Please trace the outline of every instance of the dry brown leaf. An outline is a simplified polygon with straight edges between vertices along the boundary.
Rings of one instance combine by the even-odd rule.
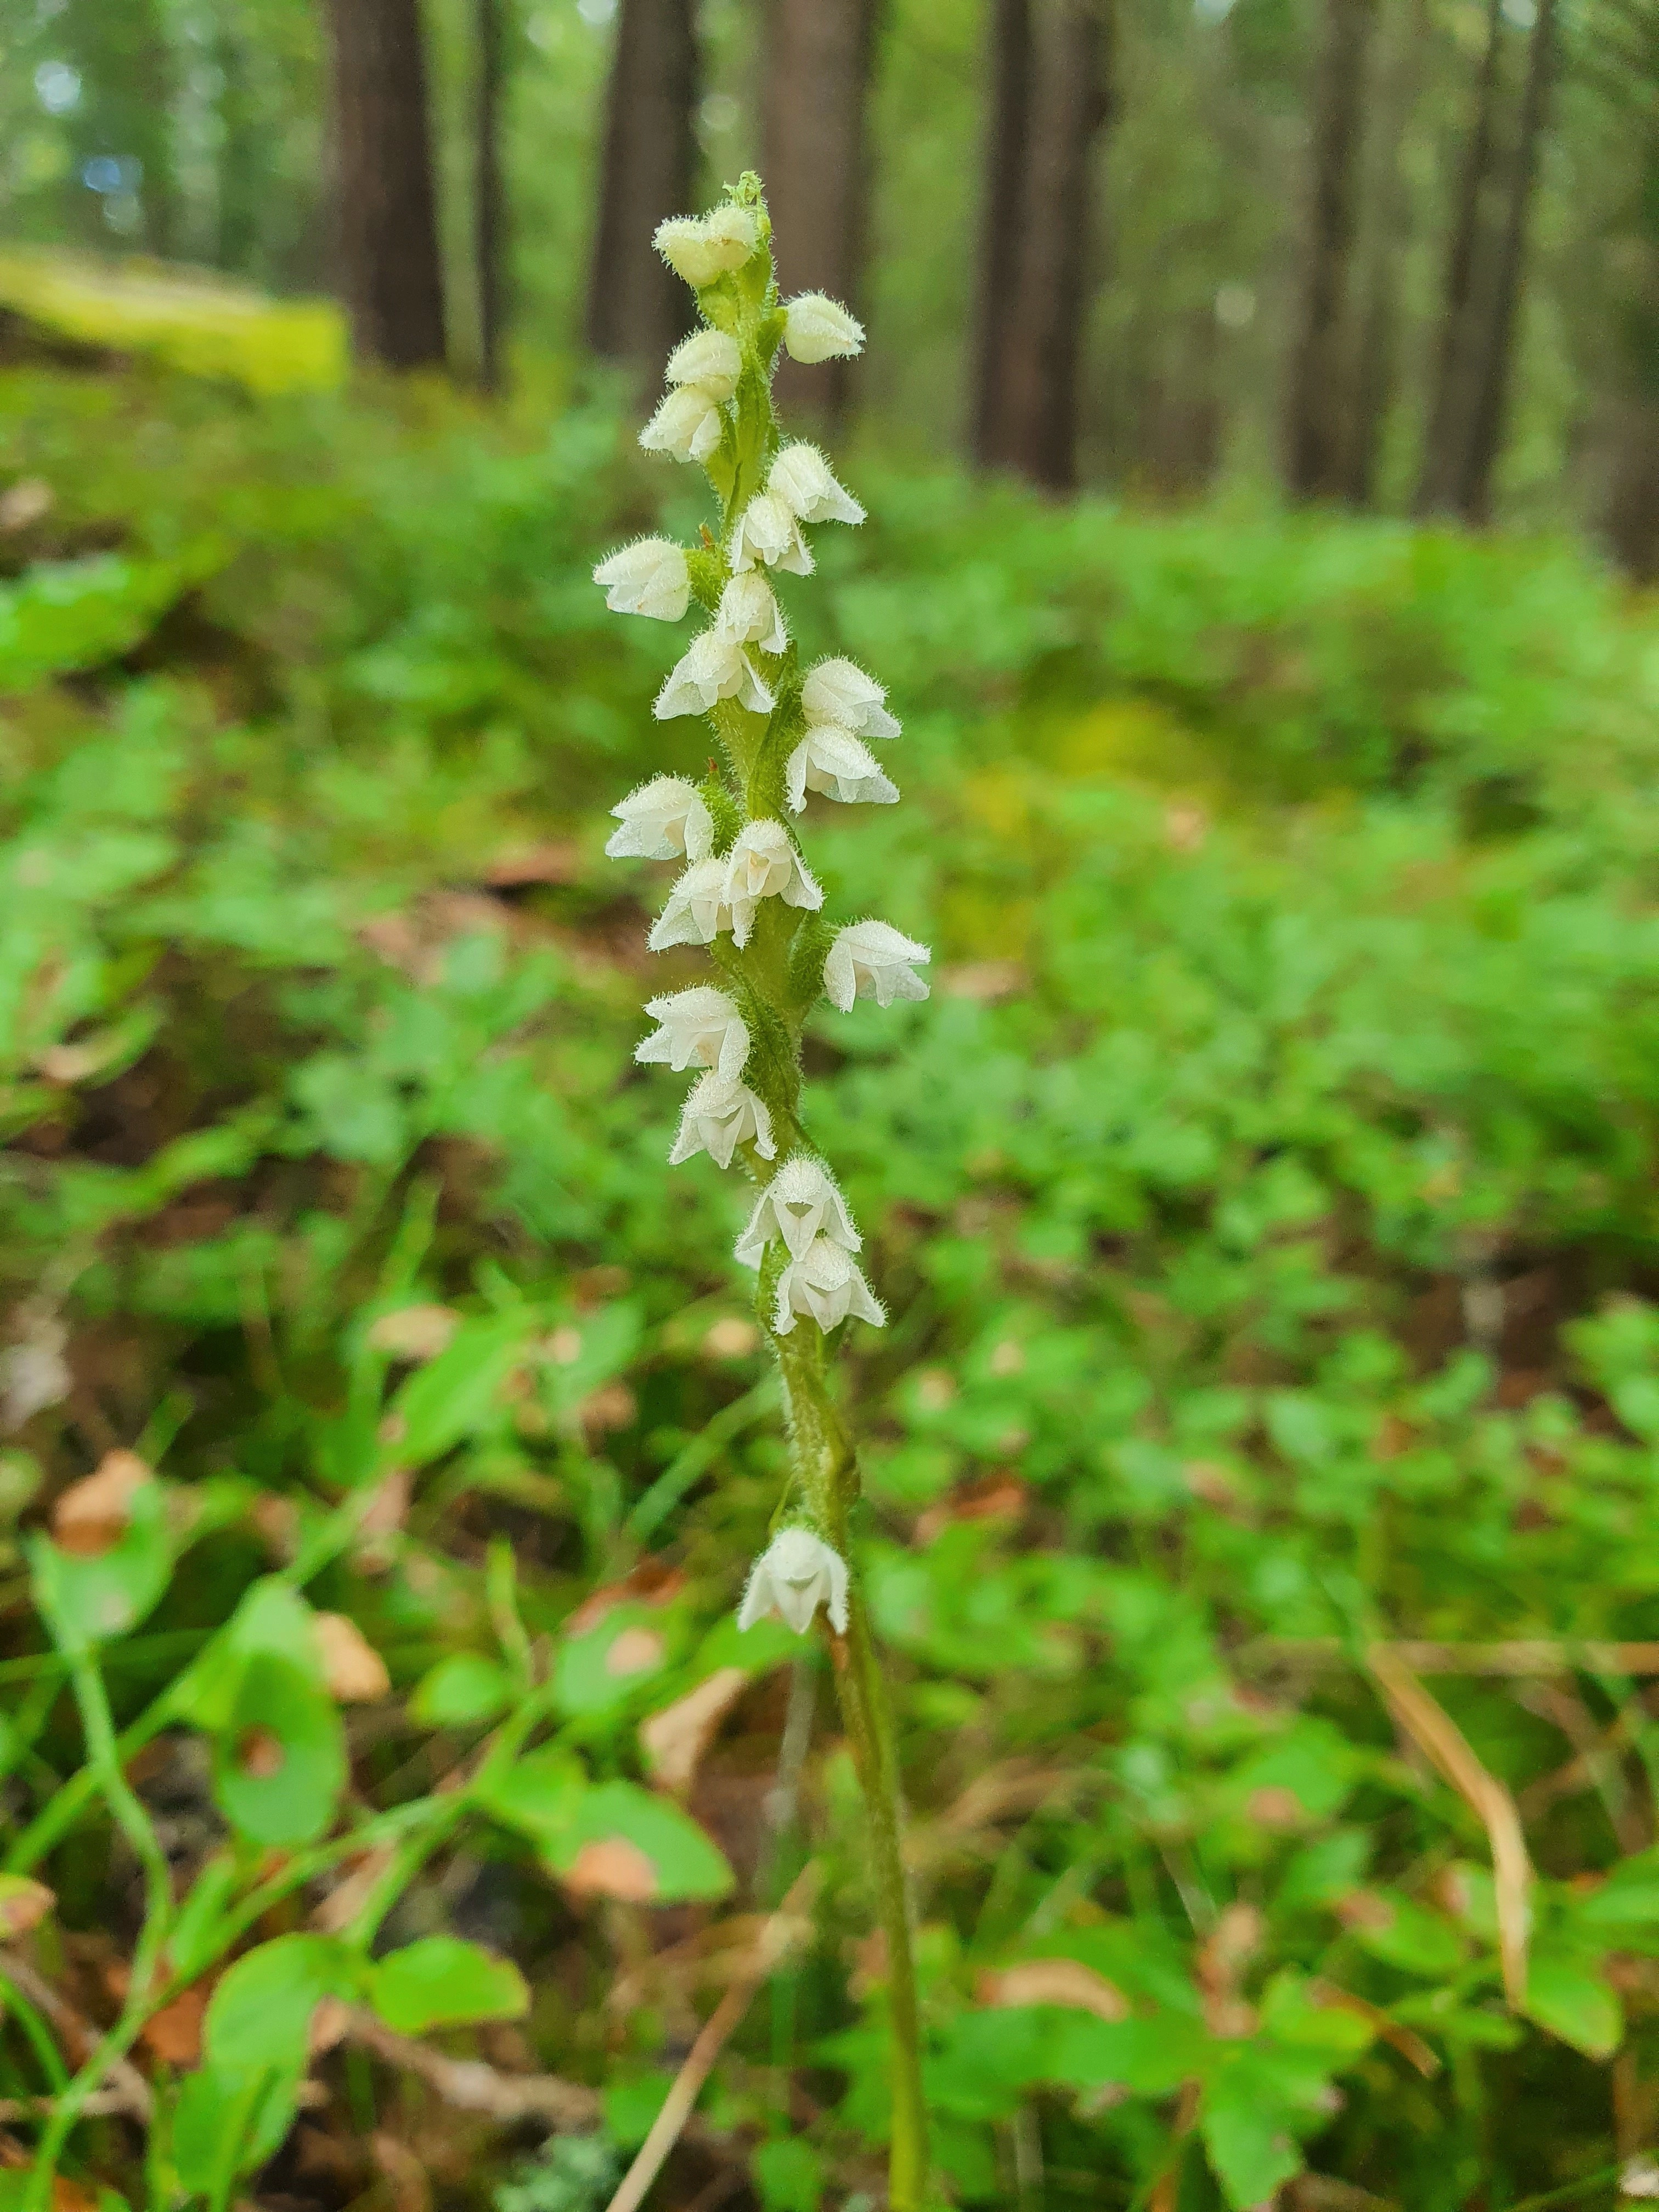
[[[106,1453],[94,1474],[76,1482],[59,1495],[52,1512],[52,1534],[61,1549],[76,1556],[95,1557],[107,1552],[120,1540],[129,1524],[133,1498],[154,1477],[149,1466],[131,1450],[118,1449]]]
[[[655,1669],[661,1662],[666,1650],[662,1638],[654,1632],[636,1625],[623,1629],[614,1639],[605,1656],[605,1672],[614,1679],[623,1679]]]
[[[633,1426],[638,1416],[637,1401],[632,1390],[624,1383],[612,1381],[589,1395],[577,1408],[577,1418],[584,1431],[592,1436],[626,1430]]]
[[[315,1615],[315,1628],[322,1652],[325,1686],[331,1696],[338,1703],[373,1702],[386,1695],[392,1684],[385,1662],[348,1616],[331,1612]]]
[[[651,1861],[639,1847],[623,1837],[614,1836],[594,1840],[582,1846],[563,1881],[566,1887],[579,1897],[610,1897],[625,1902],[645,1903],[655,1897],[658,1887],[657,1873]]]
[[[428,1303],[410,1305],[380,1315],[368,1330],[368,1345],[402,1360],[420,1363],[429,1361],[447,1349],[460,1323],[460,1314],[445,1304]]]
[[[702,1337],[700,1348],[705,1357],[714,1359],[735,1359],[747,1357],[757,1348],[760,1340],[758,1328],[752,1322],[738,1316],[726,1316],[715,1320]]]
[[[337,1996],[325,1996],[318,2003],[313,2010],[307,2031],[307,2044],[308,2056],[313,2059],[335,2048],[349,2033],[353,2018],[351,2008]]]
[[[193,1984],[150,2017],[141,2032],[141,2039],[154,2058],[174,2067],[189,2068],[198,2065],[201,2054],[201,2028],[210,1992],[205,1982]]]
[[[563,1626],[566,1636],[580,1636],[597,1626],[617,1605],[633,1600],[653,1605],[663,1605],[671,1601],[685,1584],[684,1571],[653,1556],[647,1556],[623,1579],[594,1590],[569,1616]]]
[[[995,2008],[1047,2004],[1088,2012],[1106,2021],[1117,2022],[1129,2017],[1130,2007],[1123,1994],[1106,1978],[1078,1960],[1059,1958],[1019,1962],[998,1972],[986,1973],[980,1978],[977,1992],[981,2003]]]
[[[1382,1691],[1398,1724],[1475,1812],[1486,1828],[1493,1864],[1500,1958],[1506,1998],[1512,2009],[1519,2009],[1525,2001],[1530,1891],[1534,1874],[1516,1803],[1506,1786],[1480,1762],[1460,1729],[1395,1651],[1381,1644],[1368,1650],[1365,1662]]]
[[[92,2190],[60,2176],[53,2179],[52,2201],[52,2212],[97,2212],[98,2198]]]
[[[579,881],[581,867],[580,848],[574,843],[568,841],[509,849],[489,866],[483,878],[492,888],[506,889],[544,884],[567,884]]]
[[[1010,959],[988,959],[944,968],[939,973],[939,986],[945,995],[988,1003],[1023,992],[1029,981],[1029,973],[1021,963]]]
[[[55,503],[55,495],[50,484],[41,477],[24,477],[12,483],[0,497],[0,532],[10,533],[24,531],[45,517]]]
[[[0,1940],[10,1940],[29,1931],[51,1911],[56,1901],[55,1893],[45,1885],[27,1876],[0,1875]]]
[[[640,1724],[639,1737],[653,1780],[675,1791],[688,1789],[722,1717],[746,1686],[748,1677],[744,1668],[721,1668],[675,1703],[648,1717]]]
[[[393,2212],[427,2212],[431,2202],[431,2191],[425,2167],[409,2146],[384,2130],[376,2130],[369,2138],[369,2149],[388,2186]]]

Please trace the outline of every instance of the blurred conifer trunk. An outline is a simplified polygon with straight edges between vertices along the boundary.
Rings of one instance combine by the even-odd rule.
[[[333,121],[340,276],[357,357],[400,370],[442,364],[446,357],[443,284],[437,237],[425,62],[417,0],[328,0],[327,14],[333,65]]]
[[[868,168],[866,117],[877,26],[878,0],[766,0],[763,107],[763,173],[776,245],[780,283],[785,294],[820,290],[857,311],[865,258]],[[780,364],[777,389],[783,407],[844,417],[851,390],[850,363],[841,360],[805,370],[785,359]]]
[[[1071,490],[1077,482],[1078,386],[1087,308],[1092,155],[1109,113],[1110,0],[999,0],[993,18],[990,112],[982,222],[981,325],[973,416],[975,457],[982,467],[1011,471],[1053,490]]]
[[[1491,297],[1478,356],[1468,461],[1459,497],[1460,510],[1471,523],[1484,523],[1490,515],[1492,477],[1502,442],[1515,349],[1516,328],[1527,244],[1556,67],[1556,0],[1536,0],[1536,13],[1529,39],[1527,73],[1510,171],[1503,228],[1497,244]]]
[[[1333,499],[1345,490],[1352,434],[1356,360],[1349,302],[1358,191],[1366,63],[1375,16],[1375,0],[1326,0],[1324,33],[1315,82],[1310,218],[1303,261],[1304,280],[1299,333],[1292,358],[1286,431],[1288,489],[1298,500]]]
[[[1342,473],[1341,492],[1350,504],[1361,508],[1374,506],[1383,441],[1397,388],[1400,353],[1400,274],[1412,233],[1412,195],[1404,158],[1404,143],[1421,94],[1431,33],[1428,0],[1412,0],[1412,6],[1394,10],[1391,46],[1378,100],[1380,119],[1370,163],[1352,410]]]
[[[487,393],[499,393],[504,387],[505,264],[507,216],[503,183],[501,138],[506,70],[502,0],[474,0],[475,112],[474,118],[474,241],[478,325],[478,375],[481,386]]]
[[[592,351],[611,359],[656,365],[692,325],[694,302],[690,289],[663,263],[651,242],[657,225],[670,216],[694,212],[695,154],[694,115],[698,88],[698,64],[691,0],[622,0],[611,76],[598,216],[587,298],[586,337]]]
[[[1478,325],[1477,268],[1482,234],[1482,209],[1493,160],[1502,24],[1501,0],[1488,0],[1485,47],[1448,253],[1433,397],[1416,501],[1419,514],[1457,510],[1459,487],[1464,478],[1478,369]]]

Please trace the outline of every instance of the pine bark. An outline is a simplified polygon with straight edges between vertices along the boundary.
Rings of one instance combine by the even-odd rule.
[[[1457,198],[1457,210],[1448,255],[1433,399],[1416,501],[1419,514],[1457,509],[1459,487],[1466,473],[1469,434],[1474,416],[1479,346],[1476,276],[1482,229],[1482,209],[1492,165],[1502,32],[1501,0],[1488,0],[1486,44]]]
[[[785,294],[820,290],[857,311],[867,240],[867,110],[877,27],[877,0],[766,0],[763,100],[763,167],[774,229],[780,282]],[[850,400],[852,364],[842,360],[805,369],[783,359],[776,387],[785,408],[843,419]]]
[[[1032,13],[1025,0],[998,0],[993,27],[993,84],[981,261],[981,331],[974,415],[975,457],[983,468],[1007,470],[1054,491],[1071,490],[1077,482],[1078,393],[1087,305],[1093,154],[1109,118],[1110,17],[1108,0],[1052,0]]]
[[[1498,248],[1492,299],[1481,338],[1474,378],[1474,400],[1465,474],[1459,489],[1459,510],[1470,523],[1484,523],[1490,516],[1492,478],[1503,440],[1515,348],[1516,327],[1528,239],[1556,67],[1556,0],[1540,0],[1529,40],[1527,74],[1511,164],[1504,224]]]
[[[692,294],[657,255],[651,240],[660,221],[693,211],[696,147],[693,121],[699,73],[691,0],[622,0],[611,76],[598,216],[587,298],[586,337],[592,351],[609,359],[657,367],[695,319]]]
[[[1430,33],[1429,0],[1413,0],[1408,15],[1396,12],[1394,46],[1381,98],[1382,127],[1372,167],[1371,204],[1359,289],[1361,295],[1351,418],[1343,470],[1342,495],[1352,506],[1366,509],[1376,502],[1376,478],[1386,428],[1397,389],[1400,352],[1400,270],[1412,237],[1412,198],[1403,158],[1404,143],[1421,94]]]
[[[328,0],[327,15],[333,66],[333,118],[339,273],[357,358],[401,370],[441,365],[446,358],[444,295],[438,241],[425,62],[417,0]]]
[[[1366,63],[1375,16],[1375,0],[1326,0],[1325,28],[1315,85],[1310,225],[1306,247],[1300,331],[1292,360],[1287,424],[1286,471],[1291,495],[1303,501],[1334,498],[1344,491],[1352,431],[1355,350],[1350,310],[1351,269],[1356,234]]]
[[[475,0],[474,228],[480,384],[485,393],[498,394],[505,384],[505,344],[507,219],[501,151],[506,66],[502,0]]]

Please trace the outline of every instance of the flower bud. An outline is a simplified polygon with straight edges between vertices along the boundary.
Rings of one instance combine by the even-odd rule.
[[[684,872],[671,890],[666,904],[648,934],[647,947],[656,952],[684,944],[708,945],[720,931],[731,928],[732,915],[726,894],[726,863],[722,860],[710,857],[699,860]]]
[[[661,1025],[636,1048],[634,1059],[640,1064],[666,1064],[678,1073],[691,1066],[712,1068],[728,1079],[740,1078],[747,1059],[750,1042],[748,1029],[732,998],[717,988],[705,985],[648,1000],[644,1011]]]
[[[775,655],[783,653],[787,645],[787,635],[776,599],[763,576],[751,569],[733,576],[724,587],[716,617],[718,627],[734,641],[757,642],[764,652]]]
[[[612,834],[605,848],[608,856],[666,860],[684,855],[695,861],[706,857],[712,847],[714,824],[697,788],[684,780],[662,775],[636,789],[611,811],[623,826]]]
[[[699,1152],[707,1152],[722,1170],[728,1168],[738,1143],[752,1143],[760,1158],[770,1160],[775,1153],[769,1112],[763,1100],[741,1082],[712,1071],[701,1077],[687,1099],[676,1141],[669,1155],[669,1164],[681,1164]]]
[[[680,276],[696,289],[711,283],[721,274],[741,267],[753,254],[758,240],[758,226],[753,211],[726,203],[711,211],[706,217],[672,217],[659,224],[653,236],[657,250]]]
[[[666,453],[682,462],[701,462],[719,447],[725,421],[720,407],[703,386],[692,384],[680,386],[669,392],[639,434],[639,445],[646,451]]]
[[[781,448],[774,460],[768,477],[768,489],[804,522],[835,520],[856,525],[866,520],[865,510],[838,483],[823,456],[810,443],[797,441]]]
[[[820,662],[809,672],[803,688],[802,704],[807,723],[834,723],[863,736],[886,738],[899,736],[902,725],[885,709],[885,689],[849,659],[837,657]]]
[[[798,1525],[781,1529],[752,1567],[738,1615],[738,1628],[745,1632],[767,1615],[775,1612],[798,1634],[806,1633],[821,1603],[837,1633],[846,1634],[848,1617],[848,1570],[841,1555],[811,1530]]]
[[[816,365],[831,358],[856,356],[862,349],[866,335],[859,321],[843,307],[821,293],[802,295],[785,303],[784,346],[792,359],[805,365]]]
[[[708,713],[720,699],[732,698],[748,710],[759,714],[769,713],[775,702],[737,640],[717,625],[697,636],[665,683],[653,710],[658,720],[667,720],[679,715]]]
[[[670,356],[665,371],[665,381],[672,386],[696,385],[707,392],[711,399],[724,403],[733,398],[742,370],[742,354],[736,340],[726,332],[705,327],[684,339]]]
[[[625,546],[600,562],[593,571],[593,581],[606,591],[608,611],[672,621],[684,617],[690,600],[690,575],[686,553],[678,544],[660,538],[645,538]]]
[[[856,997],[874,997],[880,1006],[889,1006],[896,998],[920,1001],[928,997],[928,986],[914,973],[914,967],[930,962],[929,949],[908,939],[890,926],[878,921],[865,921],[841,929],[826,958],[823,975],[825,994],[841,1012],[850,1011]]]
[[[759,900],[779,895],[786,904],[812,910],[823,906],[823,891],[806,868],[782,823],[766,818],[748,824],[739,835],[728,858],[725,895],[731,909],[732,938],[739,948],[746,945]]]
[[[798,1258],[792,1258],[779,1277],[773,1323],[775,1334],[790,1334],[798,1317],[811,1319],[825,1333],[852,1315],[880,1328],[885,1324],[885,1311],[875,1298],[855,1261],[842,1246],[822,1234]]]

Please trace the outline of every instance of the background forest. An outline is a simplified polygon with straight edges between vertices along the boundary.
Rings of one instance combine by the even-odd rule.
[[[804,653],[851,654],[890,685],[903,808],[808,817],[830,891],[933,945],[927,1003],[812,1018],[807,1073],[892,1323],[847,1346],[841,1371],[868,1491],[856,1543],[897,1705],[940,2202],[1027,2212],[1598,2212],[1659,2197],[1659,17],[1643,1],[774,0],[0,0],[0,2212],[603,2212],[656,2126],[658,2212],[877,2212],[888,2117],[886,1966],[826,1650],[732,1616],[784,1464],[775,1382],[730,1250],[747,1207],[703,1161],[669,1172],[675,1086],[632,1063],[642,995],[681,979],[643,947],[668,872],[602,855],[616,795],[685,757],[649,714],[676,640],[605,616],[593,562],[645,529],[694,538],[701,506],[635,437],[685,309],[648,236],[754,161],[767,173],[785,283],[850,297],[870,332],[861,360],[779,384],[870,512],[781,590]]]

